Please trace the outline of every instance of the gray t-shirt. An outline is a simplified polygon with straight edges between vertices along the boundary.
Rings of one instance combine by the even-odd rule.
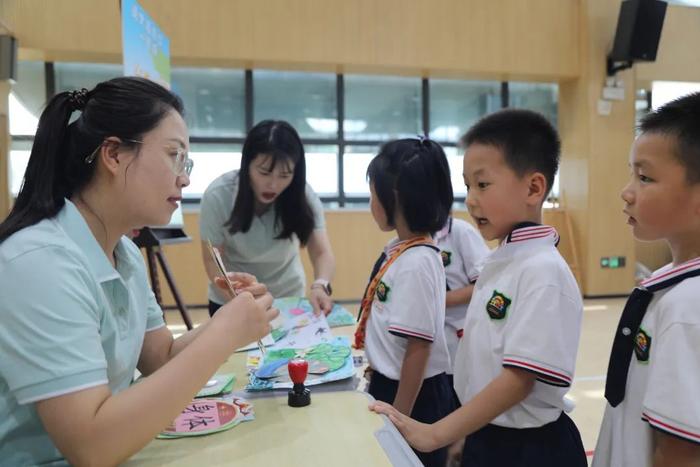
[[[239,186],[239,170],[234,170],[223,174],[213,181],[206,190],[201,200],[200,229],[202,241],[210,240],[213,245],[223,246],[224,262],[228,271],[245,272],[255,275],[260,283],[265,283],[273,297],[296,296],[303,296],[305,289],[305,276],[299,253],[300,242],[295,233],[290,239],[275,239],[281,231],[281,225],[275,225],[275,210],[273,206],[260,216],[254,215],[249,231],[232,235],[224,225],[230,217]],[[306,187],[306,195],[314,215],[315,230],[325,230],[322,203],[307,182]],[[208,299],[216,303],[225,303],[225,299],[212,284],[209,284]]]

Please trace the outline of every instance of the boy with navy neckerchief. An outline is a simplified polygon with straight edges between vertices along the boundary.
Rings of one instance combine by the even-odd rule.
[[[622,192],[625,214],[636,238],[645,241],[664,239],[670,247],[673,262],[657,271],[633,291],[624,309],[617,328],[609,363],[605,393],[608,401],[593,461],[595,467],[627,467],[700,465],[700,311],[697,306],[700,299],[700,92],[671,102],[645,117],[640,125],[641,133],[633,144],[630,156],[631,180]]]
[[[556,249],[559,237],[554,228],[541,224],[543,203],[550,191],[559,162],[560,144],[556,131],[543,116],[532,111],[508,109],[487,116],[470,129],[462,139],[465,150],[463,175],[468,189],[467,208],[485,240],[499,240],[499,246],[487,258],[475,284],[454,366],[454,386],[462,407],[434,424],[420,423],[381,403],[374,403],[370,408],[388,416],[412,446],[419,450],[430,450],[465,438],[462,466],[583,467],[587,464],[579,432],[573,422],[564,412],[567,405],[564,398],[573,378],[583,308],[579,289],[568,266]]]

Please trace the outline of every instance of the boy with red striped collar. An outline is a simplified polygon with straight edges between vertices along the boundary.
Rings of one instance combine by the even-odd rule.
[[[619,466],[700,466],[700,315],[697,308],[700,285],[700,93],[695,93],[672,102],[645,117],[640,125],[641,133],[634,143],[630,154],[631,180],[621,193],[625,205],[624,212],[636,238],[645,241],[665,239],[670,248],[674,262],[657,271],[633,291],[625,307],[617,328],[609,363],[605,394],[608,401],[593,462],[594,467]]]
[[[473,292],[454,366],[454,386],[462,404],[461,408],[432,425],[420,423],[381,403],[372,404],[372,409],[388,415],[410,444],[418,450],[431,450],[466,437],[462,460],[462,466],[586,466],[587,462],[578,430],[564,411],[564,398],[573,377],[583,307],[579,290],[569,268],[556,249],[558,234],[552,227],[541,225],[541,207],[551,188],[558,165],[560,145],[556,130],[539,114],[524,110],[504,110],[483,118],[461,139],[465,148],[464,177],[468,192],[466,204],[484,239],[501,241],[486,260]]]

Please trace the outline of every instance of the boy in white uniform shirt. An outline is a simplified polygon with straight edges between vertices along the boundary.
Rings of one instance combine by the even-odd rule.
[[[440,251],[445,269],[447,294],[446,293],[445,335],[450,356],[453,364],[459,342],[463,334],[463,327],[467,309],[481,265],[489,250],[483,239],[476,229],[466,221],[450,216],[444,227],[435,234],[435,241]],[[452,377],[452,369],[447,376]]]
[[[634,290],[626,305],[617,328],[608,369],[605,396],[608,401],[593,461],[594,467],[700,466],[700,315],[697,308],[700,297],[700,152],[700,94],[695,93],[669,103],[643,119],[640,127],[641,133],[632,146],[630,161],[632,179],[622,192],[625,213],[637,239],[645,241],[664,239],[669,245],[674,262],[657,271]]]
[[[388,415],[410,444],[418,450],[429,450],[452,443],[466,436],[462,460],[462,466],[546,466],[557,467],[586,466],[587,462],[578,430],[564,411],[564,397],[573,378],[583,308],[579,290],[567,265],[556,249],[558,235],[553,228],[541,225],[541,207],[549,192],[558,166],[560,145],[556,131],[543,116],[531,111],[509,109],[489,115],[473,126],[461,140],[465,147],[464,176],[468,190],[467,207],[485,240],[500,240],[500,246],[489,255],[480,273],[469,307],[455,363],[455,389],[462,404],[461,408],[433,425],[420,423],[381,403],[372,404],[372,409]]]

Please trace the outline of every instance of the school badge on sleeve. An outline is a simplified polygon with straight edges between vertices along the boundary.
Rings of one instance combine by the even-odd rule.
[[[440,253],[442,258],[443,266],[446,267],[450,265],[451,264],[451,260],[452,252],[443,250]]]
[[[382,281],[381,281],[377,284],[376,291],[376,295],[377,299],[381,302],[385,302],[387,301],[390,290],[390,288],[387,284]]]
[[[635,341],[634,350],[637,360],[642,363],[648,363],[650,354],[650,350],[652,338],[646,331],[640,328],[637,333],[635,337]]]
[[[496,290],[494,290],[491,298],[486,306],[486,310],[490,318],[494,320],[500,320],[506,317],[508,307],[511,304],[512,300]]]

